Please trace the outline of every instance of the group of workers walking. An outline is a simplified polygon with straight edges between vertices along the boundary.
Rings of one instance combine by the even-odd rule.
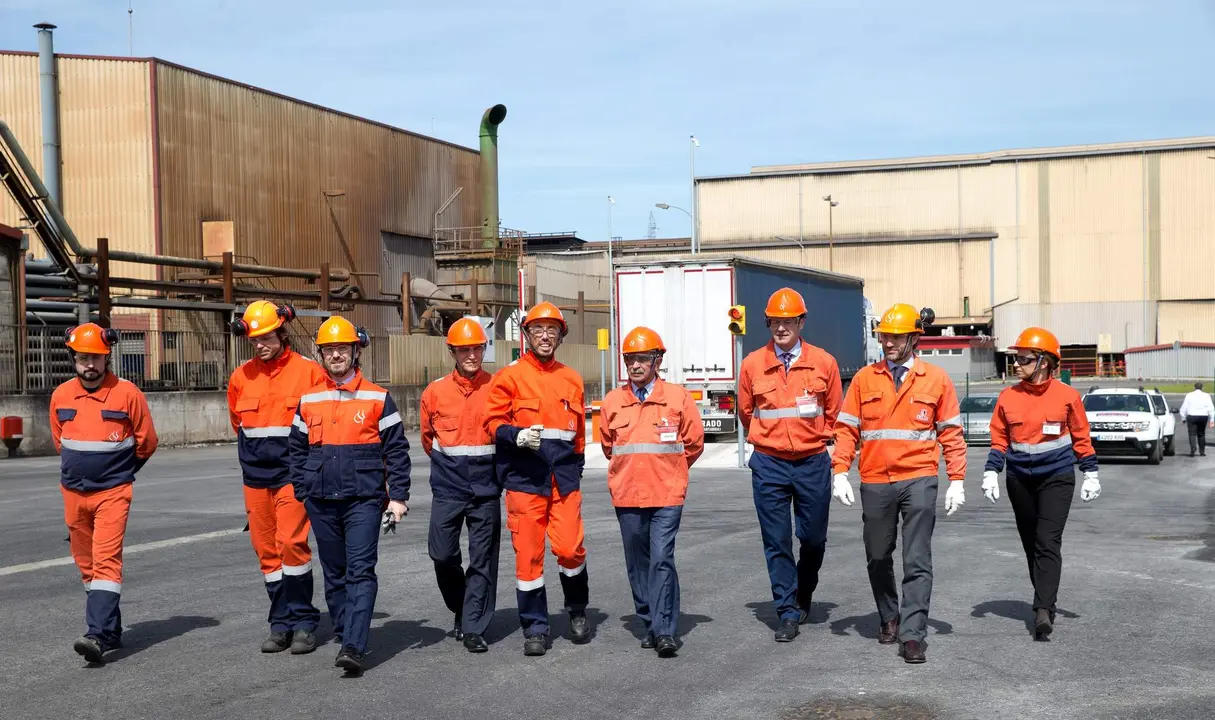
[[[825,554],[830,502],[855,503],[849,471],[858,453],[865,558],[880,625],[878,643],[895,644],[906,663],[923,663],[933,577],[931,550],[942,448],[948,481],[944,505],[950,515],[965,503],[966,447],[956,391],[945,371],[915,356],[926,321],[911,305],[897,304],[884,314],[876,330],[885,358],[859,371],[844,394],[836,359],[801,338],[809,311],[800,293],[785,287],[771,296],[765,312],[772,341],[744,358],[738,381],[738,415],[750,441],[753,497],[779,626],[774,640],[791,643],[807,620]],[[327,608],[339,649],[334,665],[354,674],[363,670],[377,588],[378,540],[409,512],[411,462],[401,416],[390,393],[363,376],[358,366],[368,335],[343,317],[330,317],[317,332],[318,365],[292,348],[285,326],[295,318],[293,309],[258,300],[231,327],[250,341],[255,356],[232,373],[228,389],[230,420],[236,434],[249,533],[269,598],[269,631],[260,651],[306,654],[318,648],[309,530],[316,538]],[[481,368],[488,339],[480,324],[467,317],[453,324],[446,337],[454,371],[427,386],[420,400],[421,445],[430,458],[432,497],[428,547],[441,597],[454,618],[453,634],[470,653],[488,650],[485,634],[495,611],[503,504],[515,554],[516,597],[526,656],[543,656],[552,643],[544,563],[546,540],[556,558],[571,642],[590,642],[589,586],[581,491],[586,445],[584,387],[579,374],[555,358],[569,327],[558,307],[542,301],[520,323],[529,351],[493,376]],[[620,343],[628,383],[607,393],[601,408],[601,449],[608,461],[607,485],[621,531],[627,575],[647,648],[666,658],[677,654],[681,591],[673,557],[692,466],[705,450],[702,422],[694,394],[659,377],[666,347],[656,331],[638,326]],[[135,474],[156,450],[157,438],[143,393],[108,370],[115,331],[88,324],[71,329],[67,342],[78,375],[55,390],[50,411],[54,440],[62,455],[62,490],[72,551],[86,588],[86,633],[73,647],[91,663],[121,645],[122,544]],[[1082,500],[1096,499],[1101,487],[1079,393],[1054,379],[1061,357],[1058,341],[1042,328],[1029,328],[1010,347],[1020,383],[1002,391],[992,418],[992,446],[983,477],[983,495],[996,503],[1002,470],[1034,587],[1035,637],[1044,640],[1053,630],[1061,564],[1060,545],[1075,485],[1072,464],[1083,470]],[[903,535],[901,599],[892,564],[900,523]],[[461,558],[461,534],[468,529],[468,563]]]

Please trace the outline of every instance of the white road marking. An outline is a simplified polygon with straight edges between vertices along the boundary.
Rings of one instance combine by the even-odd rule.
[[[124,555],[155,550],[212,539],[220,538],[242,534],[244,529],[229,529],[151,542],[125,547],[123,551]],[[0,576],[4,576],[54,567],[74,565],[74,560],[71,556],[5,567],[0,567]]]
[[[136,480],[133,486],[138,498],[138,490],[142,488],[198,481],[230,478],[240,482],[240,475],[238,470],[226,473],[206,475],[194,475],[162,480]],[[13,498],[0,500],[0,504],[9,504],[49,498],[62,498],[61,492],[48,493],[42,488],[24,488],[25,491],[36,490],[38,494],[33,494],[20,498]]]

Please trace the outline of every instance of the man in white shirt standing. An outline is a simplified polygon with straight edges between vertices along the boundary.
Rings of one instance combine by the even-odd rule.
[[[1206,429],[1215,414],[1215,407],[1210,396],[1203,391],[1203,386],[1202,382],[1195,382],[1193,391],[1187,394],[1178,413],[1187,424],[1190,451],[1189,456],[1194,457],[1196,447],[1201,456],[1205,456],[1206,438]]]

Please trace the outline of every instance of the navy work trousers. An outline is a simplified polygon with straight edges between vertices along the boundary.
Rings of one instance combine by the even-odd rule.
[[[755,451],[749,462],[752,473],[754,503],[757,511],[776,612],[781,619],[800,620],[802,610],[808,611],[812,596],[816,588],[825,550],[831,497],[830,458],[826,451],[802,459],[790,461],[771,457]],[[800,542],[798,561],[794,561],[792,539],[794,529],[790,511],[796,519],[796,535]]]
[[[657,637],[676,636],[680,613],[680,591],[674,556],[675,542],[682,514],[682,505],[656,508],[615,508],[623,540],[626,569],[632,591],[636,613],[648,631]]]
[[[333,627],[343,646],[352,647],[361,653],[366,652],[367,641],[378,588],[376,570],[382,501],[378,499],[357,498],[333,500],[306,498],[305,505],[309,516],[324,574],[326,603]]]
[[[434,497],[432,504],[428,542],[429,555],[433,562],[440,592],[448,609],[460,619],[462,633],[484,635],[490,624],[495,610],[501,535],[501,502],[498,496],[462,500]],[[462,528],[466,524],[468,528],[469,560],[467,570],[463,570],[460,543]]]

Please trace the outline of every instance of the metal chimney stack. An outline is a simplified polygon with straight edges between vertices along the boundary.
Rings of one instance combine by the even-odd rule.
[[[41,23],[34,26],[38,31],[43,160],[42,178],[53,201],[62,210],[61,160],[60,153],[58,95],[56,64],[54,53],[52,30],[56,29],[55,25],[48,23]]]

